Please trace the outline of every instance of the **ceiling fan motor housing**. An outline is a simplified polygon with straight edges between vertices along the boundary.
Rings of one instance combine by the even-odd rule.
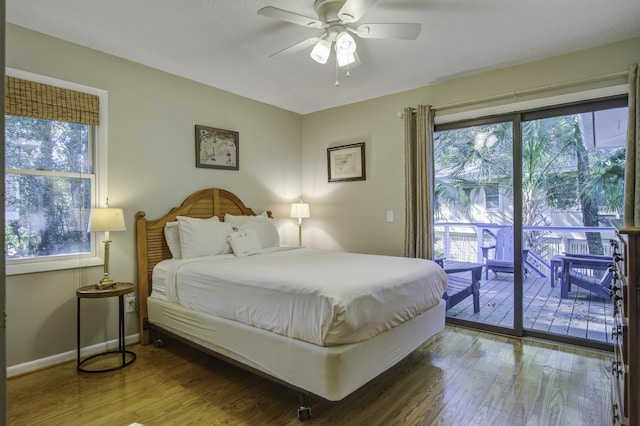
[[[344,5],[346,0],[316,0],[314,3],[314,8],[320,20],[326,24],[326,29],[330,28],[333,24],[338,23],[344,26],[347,22],[352,22],[354,17],[347,14],[341,16],[337,15]]]

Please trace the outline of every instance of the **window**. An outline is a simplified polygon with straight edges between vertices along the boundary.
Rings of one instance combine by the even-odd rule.
[[[485,206],[487,210],[499,210],[501,207],[500,199],[499,186],[495,184],[489,184],[484,187],[485,195]]]
[[[89,136],[93,126],[80,124],[13,116],[5,116],[5,174],[6,195],[5,206],[5,246],[7,259],[20,259],[74,254],[91,252],[90,235],[87,231],[88,216],[91,206],[91,196],[94,186],[94,176],[90,172],[92,165],[89,159]]]
[[[7,76],[5,87],[7,99],[5,111],[5,250],[8,274],[77,267],[79,258],[93,261],[83,262],[85,267],[96,263],[96,247],[87,228],[90,211],[96,198],[99,181],[96,177],[95,148],[99,109],[99,96]]]

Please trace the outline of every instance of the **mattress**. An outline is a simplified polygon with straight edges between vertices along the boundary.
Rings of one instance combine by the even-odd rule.
[[[393,328],[439,304],[446,287],[446,274],[437,264],[429,260],[359,254],[298,248],[280,248],[268,250],[258,255],[240,258],[232,255],[221,255],[179,260],[171,259],[159,263],[153,270],[153,291],[151,297],[179,304],[187,308],[239,322],[307,342],[323,346],[339,345],[364,341]]]

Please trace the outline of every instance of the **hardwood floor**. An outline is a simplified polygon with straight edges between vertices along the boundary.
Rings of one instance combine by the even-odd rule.
[[[312,407],[312,417],[305,424],[332,425],[599,425],[610,424],[610,367],[612,355],[483,333],[448,325],[445,330],[388,371],[340,402],[328,402],[315,397],[308,397],[306,403]],[[128,348],[137,353],[137,361],[122,370],[99,374],[78,374],[73,362],[8,380],[9,421],[12,425],[127,425],[137,422],[146,425],[300,425],[296,412],[299,397],[292,390],[173,341],[168,341],[164,349],[135,345]]]

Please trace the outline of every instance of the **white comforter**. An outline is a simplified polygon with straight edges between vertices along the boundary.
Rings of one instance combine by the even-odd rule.
[[[181,260],[171,259],[159,263],[153,271],[153,297],[165,299],[190,308],[248,324],[323,346],[358,342],[368,339],[397,325],[437,305],[446,288],[447,278],[443,270],[433,261],[399,257],[367,255],[299,248],[278,248],[258,255],[241,258],[230,255],[211,256]]]

